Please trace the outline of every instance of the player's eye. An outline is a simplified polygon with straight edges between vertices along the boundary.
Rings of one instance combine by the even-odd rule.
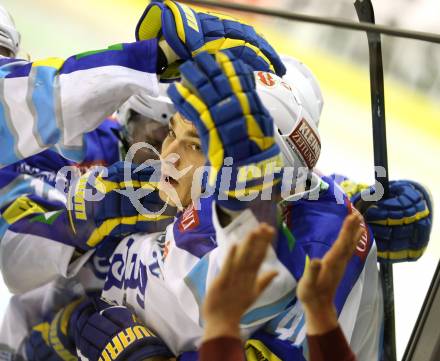
[[[201,152],[201,147],[200,145],[195,143],[191,143],[189,146],[191,150],[192,149],[194,151]]]
[[[168,131],[168,136],[172,138],[176,138],[176,135],[173,129],[171,128],[169,128]]]

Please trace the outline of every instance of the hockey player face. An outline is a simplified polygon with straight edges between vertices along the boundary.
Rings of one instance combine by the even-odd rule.
[[[205,164],[206,160],[201,148],[201,142],[195,127],[192,123],[184,118],[177,112],[170,121],[169,125],[168,134],[163,143],[161,155],[162,159],[162,176],[160,184],[160,198],[173,206],[185,208],[192,202],[191,195],[194,195],[194,188],[198,189],[200,186],[196,185],[193,189],[193,182],[194,172]],[[173,192],[180,199],[180,205],[173,201],[172,196]]]

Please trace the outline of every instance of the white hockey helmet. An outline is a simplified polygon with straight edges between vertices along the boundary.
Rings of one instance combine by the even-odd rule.
[[[273,118],[274,122],[274,133],[275,139],[281,150],[284,160],[286,166],[291,166],[295,168],[306,168],[309,170],[313,169],[317,162],[321,151],[321,143],[319,134],[316,123],[306,106],[303,105],[298,89],[293,89],[288,82],[273,74],[261,71],[254,72],[256,82],[257,92],[263,104]]]
[[[13,58],[17,55],[19,49],[20,43],[20,34],[17,30],[13,19],[7,10],[0,4],[0,47],[4,47],[11,51]]]
[[[319,126],[319,122],[324,102],[322,92],[319,83],[317,79],[308,67],[296,59],[290,56],[282,55],[281,59],[286,67],[286,73],[283,77],[283,80],[287,81],[293,88],[298,90],[299,96],[302,103],[312,117],[317,127]]]
[[[161,123],[167,125],[172,116],[176,111],[174,106],[171,100],[168,96],[166,92],[169,85],[167,84],[159,83],[159,97],[135,95],[128,99],[117,111],[116,116],[121,125],[125,126],[132,113],[130,112],[134,111],[153,120]]]

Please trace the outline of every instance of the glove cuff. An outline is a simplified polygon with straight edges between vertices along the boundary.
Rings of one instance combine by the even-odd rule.
[[[241,210],[249,207],[248,202],[259,197],[265,200],[275,200],[280,193],[283,170],[282,158],[279,149],[278,145],[274,144],[272,147],[263,152],[230,167],[223,167],[217,177],[216,192],[216,200],[218,205],[226,209],[234,210]]]
[[[156,356],[173,357],[173,355],[165,345],[143,325],[136,325],[134,326],[128,327],[114,335],[102,351],[99,358],[101,360],[116,360],[137,361]]]

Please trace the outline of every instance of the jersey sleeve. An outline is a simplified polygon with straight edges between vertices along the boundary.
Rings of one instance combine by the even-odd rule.
[[[83,254],[78,254],[74,246],[73,235],[68,225],[65,206],[62,202],[35,194],[21,195],[15,200],[1,209],[0,226],[1,230],[0,251],[0,266],[5,283],[12,293],[20,294],[43,285],[60,276],[67,278],[73,277],[89,259],[94,251],[89,251]]]
[[[0,168],[48,148],[52,148],[67,158],[77,161],[82,160],[85,154],[83,138],[84,134],[96,128],[106,116],[110,115],[133,94],[157,95],[158,89],[156,72],[157,62],[157,40],[150,40],[133,43],[116,45],[104,50],[93,51],[73,56],[67,59],[52,58],[31,62],[23,60],[4,58],[0,59],[0,132],[2,139],[0,146]]]
[[[354,352],[358,355],[359,360],[366,360],[377,359],[379,354],[381,319],[382,319],[380,282],[378,278],[376,247],[371,233],[366,225],[362,224],[364,231],[353,256],[347,266],[343,277],[337,290],[334,302],[337,310],[341,327]],[[329,179],[325,176],[318,200],[306,199],[297,201],[286,208],[285,216],[293,237],[311,259],[316,258],[322,258],[331,247],[337,238],[345,217],[349,214],[357,211],[352,205],[346,195]],[[253,345],[257,353],[266,348],[277,355],[281,359],[285,359],[286,355],[298,354],[298,360],[307,359],[307,344],[305,340],[305,319],[299,302],[295,302],[290,309],[269,322],[264,328],[251,336],[258,341]]]

